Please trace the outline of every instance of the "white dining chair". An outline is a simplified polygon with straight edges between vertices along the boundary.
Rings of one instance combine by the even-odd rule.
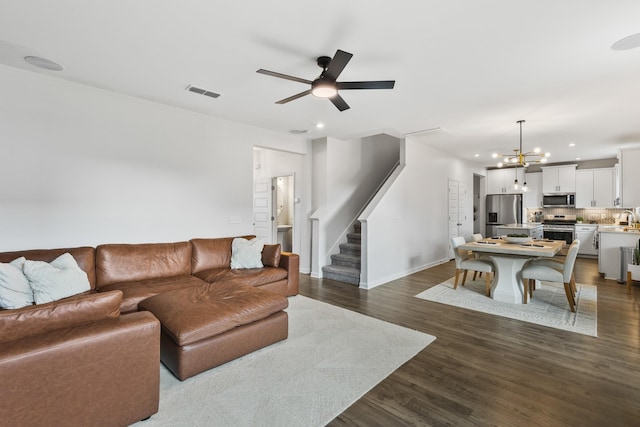
[[[483,239],[483,235],[481,233],[477,233],[472,235],[472,240],[473,242],[477,242]],[[487,259],[486,257],[481,254],[470,251],[470,255],[471,255],[476,258],[482,258]],[[475,280],[477,275],[479,275],[479,277],[482,277],[482,272],[480,272],[474,271],[473,280]]]
[[[479,241],[483,239],[483,235],[480,233],[475,233],[477,234],[473,234],[472,239],[475,242]]]
[[[467,250],[461,250],[457,247],[465,243],[466,243],[464,237],[460,236],[451,239],[451,244],[454,254],[456,269],[454,284],[454,290],[457,288],[460,272],[463,272],[463,276],[461,286],[464,286],[468,271],[471,270],[475,272],[483,272],[487,273],[485,277],[486,284],[485,291],[486,296],[490,296],[491,286],[491,278],[489,273],[494,271],[494,263],[487,259],[482,259],[472,258]]]
[[[578,251],[579,251],[580,241],[576,238],[569,247],[564,263],[554,260],[540,259],[532,260],[525,265],[522,271],[522,276],[524,284],[523,303],[527,304],[527,297],[533,296],[533,287],[530,281],[537,280],[560,283],[564,283],[565,292],[570,308],[570,312],[575,312],[576,298],[576,290],[575,277],[573,272]]]

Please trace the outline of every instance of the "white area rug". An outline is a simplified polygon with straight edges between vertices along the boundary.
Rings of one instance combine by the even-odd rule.
[[[485,285],[484,278],[478,278],[474,281],[467,279],[464,286],[460,286],[461,278],[457,289],[453,290],[454,278],[448,280],[417,295],[417,298],[509,318],[592,336],[597,336],[597,289],[595,285],[577,284],[577,309],[575,314],[570,312],[563,285],[554,283],[542,282],[542,288],[534,291],[533,299],[529,299],[528,304],[513,304],[494,300],[484,295]]]
[[[300,296],[289,297],[289,339],[180,382],[162,365],[161,372],[160,405],[159,412],[146,421],[135,424],[141,427],[170,426],[322,426],[329,422],[378,383],[432,342],[436,337]]]

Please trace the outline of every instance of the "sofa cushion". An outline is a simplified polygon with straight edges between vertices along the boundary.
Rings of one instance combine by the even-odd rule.
[[[22,267],[25,261],[25,257],[20,257],[8,263],[0,263],[0,307],[6,309],[16,309],[32,305],[34,301],[33,297],[33,293],[28,281],[23,272]]]
[[[140,308],[151,312],[159,319],[164,331],[180,346],[189,344],[265,318],[277,312],[284,310],[288,305],[287,298],[270,292],[246,286],[226,282],[217,284],[210,284],[164,293],[148,299],[140,303]]]
[[[265,267],[278,267],[280,262],[281,254],[281,248],[280,244],[265,244],[262,251],[262,262]]]
[[[193,239],[190,241],[192,245],[192,272],[197,273],[206,270],[218,268],[230,268],[232,249],[231,247],[234,237],[227,237],[225,238],[205,238]],[[248,239],[252,238],[256,236],[239,236]]]
[[[281,268],[267,267],[252,269],[236,269],[222,268],[206,270],[196,274],[196,276],[209,283],[214,283],[226,281],[236,281],[240,280],[244,283],[251,286],[258,286],[287,278],[287,270]]]
[[[232,242],[232,255],[230,265],[231,269],[259,268],[263,267],[261,259],[262,250],[264,246],[264,240],[257,238],[250,239],[236,238]]]
[[[65,253],[70,253],[74,258],[81,269],[86,273],[92,289],[95,289],[95,249],[92,247],[76,247],[74,248],[42,249],[7,252],[0,253],[0,262],[9,262],[20,257],[24,257],[28,260],[50,262]]]
[[[101,245],[96,248],[96,275],[98,288],[115,283],[146,280],[147,279],[187,275],[191,273],[191,243],[187,242],[171,243],[131,244],[111,244]]]
[[[115,289],[122,291],[123,297],[121,307],[121,312],[124,313],[134,312],[138,310],[138,306],[140,302],[146,299],[165,292],[183,288],[202,285],[204,282],[200,279],[191,275],[183,275],[173,277],[157,278],[128,282],[114,283],[106,286],[100,287],[99,292],[114,290]]]
[[[65,253],[49,263],[42,261],[35,261],[25,260],[23,267],[23,271],[33,292],[34,300],[36,304],[41,304],[50,302],[85,292],[91,289],[86,273],[80,268],[74,258],[69,253]]]
[[[103,293],[88,293],[44,304],[31,306],[16,310],[0,311],[0,342],[11,341],[37,334],[47,333],[54,330],[76,326],[108,318],[114,318],[120,316],[120,306],[122,298],[122,292],[115,291]]]

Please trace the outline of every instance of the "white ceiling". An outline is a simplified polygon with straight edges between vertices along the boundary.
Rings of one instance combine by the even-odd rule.
[[[362,0],[313,2],[301,0],[245,1],[182,0],[178,1],[124,0],[99,1],[77,0],[3,0],[0,6],[0,63],[285,133],[294,130],[309,130],[308,138],[327,136],[344,139],[384,132],[397,136],[437,128],[445,129],[424,139],[430,144],[483,165],[493,165],[492,151],[507,153],[518,147],[518,120],[524,119],[523,147],[526,152],[537,145],[552,153],[551,162],[612,158],[620,148],[640,145],[640,48],[616,52],[609,47],[619,39],[640,32],[640,0],[586,0],[400,1]],[[351,109],[340,113],[328,100],[307,96],[280,106],[273,102],[308,89],[304,84],[257,74],[259,67],[312,80],[321,72],[314,60],[319,55],[333,56],[337,48],[355,54],[338,80],[347,81],[396,79],[395,90],[341,91]],[[61,63],[66,70],[59,72],[38,69],[21,60],[25,55],[38,55]],[[216,100],[183,90],[189,83],[222,94]],[[314,126],[319,122],[326,124],[322,130]]]

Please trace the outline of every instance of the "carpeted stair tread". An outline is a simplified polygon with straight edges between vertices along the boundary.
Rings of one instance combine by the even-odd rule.
[[[328,279],[356,285],[360,284],[361,256],[361,223],[356,221],[353,225],[353,231],[346,235],[347,242],[339,244],[340,254],[331,254],[331,265],[322,267],[323,277]]]
[[[323,267],[322,268],[323,274],[323,278],[339,281],[356,285],[359,285],[360,275],[359,269],[344,266],[334,265],[328,265]]]
[[[340,251],[341,253],[359,255],[361,252],[361,244],[357,243],[342,243],[339,245]]]
[[[337,254],[331,255],[332,265],[345,266],[360,269],[361,263],[361,257],[357,255],[348,254],[344,254],[340,253],[342,254]]]

